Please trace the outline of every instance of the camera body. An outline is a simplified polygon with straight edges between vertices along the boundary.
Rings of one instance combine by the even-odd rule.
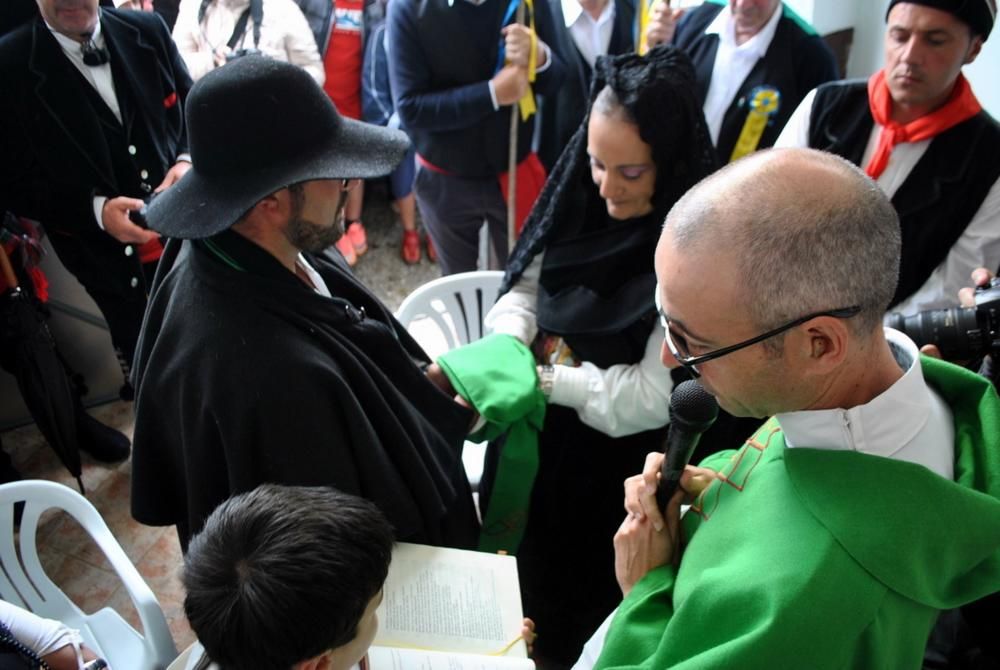
[[[976,359],[991,353],[1000,353],[1000,278],[993,278],[988,285],[975,288],[975,306],[929,310],[907,317],[897,313],[891,314],[887,320],[887,325],[903,332],[919,346],[930,344],[936,345],[945,360],[963,361]]]
[[[226,54],[226,61],[227,63],[242,57],[252,55],[262,55],[262,51],[256,48],[238,48]]]

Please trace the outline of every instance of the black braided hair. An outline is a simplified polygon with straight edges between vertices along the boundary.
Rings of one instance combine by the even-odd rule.
[[[500,293],[505,293],[515,284],[534,257],[544,249],[551,236],[557,234],[565,210],[579,184],[588,180],[587,129],[594,101],[606,86],[612,90],[626,118],[638,127],[640,138],[650,146],[657,169],[657,180],[653,199],[654,211],[663,219],[672,205],[691,187],[719,167],[697,95],[694,69],[688,57],[680,50],[665,45],[656,47],[643,56],[632,53],[615,56],[602,56],[597,61],[589,97],[590,108],[558,160],[528,218],[509,260]]]

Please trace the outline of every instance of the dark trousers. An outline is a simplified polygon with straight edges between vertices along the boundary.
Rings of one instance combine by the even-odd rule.
[[[479,231],[486,220],[492,242],[501,266],[505,266],[508,252],[506,222],[506,207],[496,178],[469,178],[443,174],[418,165],[414,189],[421,217],[436,248],[442,275],[446,275],[476,270],[479,247]]]
[[[115,352],[127,381],[133,363],[138,339],[147,302],[145,289],[140,289],[134,298],[127,298],[116,292],[95,290],[85,285],[85,289],[96,304],[107,323]],[[145,286],[150,286],[158,263],[154,261],[142,265],[143,277],[135,280],[143,281]]]

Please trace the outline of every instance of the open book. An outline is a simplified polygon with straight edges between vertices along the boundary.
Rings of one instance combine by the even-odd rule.
[[[533,670],[534,664],[527,656],[526,644],[520,638],[523,618],[515,557],[405,543],[399,543],[395,549],[384,591],[383,601],[378,610],[379,632],[369,652],[369,670]]]

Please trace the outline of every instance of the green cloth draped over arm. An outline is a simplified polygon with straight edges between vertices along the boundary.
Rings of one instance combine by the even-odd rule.
[[[472,439],[492,439],[506,433],[507,437],[501,451],[496,476],[481,533],[479,547],[480,551],[516,553],[524,531],[532,488],[538,466],[538,434],[544,423],[546,400],[539,387],[534,357],[525,345],[512,336],[495,334],[446,353],[437,361],[459,395],[466,399],[487,423]]]

